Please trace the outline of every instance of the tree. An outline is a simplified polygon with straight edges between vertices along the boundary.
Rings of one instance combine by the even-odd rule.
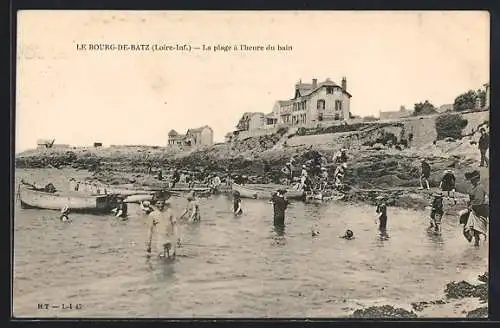
[[[460,95],[455,98],[453,106],[454,111],[461,111],[473,109],[475,106],[476,93],[472,90],[467,91],[467,92]]]
[[[454,139],[460,139],[462,136],[462,130],[466,127],[468,122],[466,119],[462,118],[460,114],[447,114],[438,117],[435,124],[437,135],[437,139],[440,140],[450,137]]]
[[[414,106],[414,110],[413,114],[414,116],[427,115],[438,113],[434,105],[427,100],[423,101],[425,102],[416,103]]]
[[[484,107],[486,103],[486,94],[485,90],[478,90],[476,91],[470,90],[456,97],[454,101],[453,107],[454,111],[472,110],[476,108],[476,100],[479,96],[481,107]]]

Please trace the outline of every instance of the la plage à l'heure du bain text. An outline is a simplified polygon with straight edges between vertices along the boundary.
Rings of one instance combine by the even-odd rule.
[[[217,52],[221,53],[236,52],[261,52],[284,51],[292,51],[293,47],[288,44],[274,44],[268,43],[261,45],[239,43],[225,44],[210,44],[192,45],[188,43],[104,43],[76,43],[76,51],[89,52],[104,52],[108,51],[125,52],[190,52],[194,51],[201,52],[209,52],[213,53]]]

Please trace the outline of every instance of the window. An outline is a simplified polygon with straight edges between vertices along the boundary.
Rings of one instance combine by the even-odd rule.
[[[317,109],[320,110],[324,110],[325,108],[325,100],[321,99],[317,101]]]
[[[323,113],[319,113],[318,115],[318,119],[319,121],[323,121]]]
[[[326,93],[329,94],[333,94],[334,88],[332,87],[327,87],[326,89]]]
[[[335,114],[335,115],[334,119],[336,120],[340,120],[340,115],[339,114]]]
[[[342,109],[342,101],[338,100],[335,100],[335,110],[337,111],[341,111]]]

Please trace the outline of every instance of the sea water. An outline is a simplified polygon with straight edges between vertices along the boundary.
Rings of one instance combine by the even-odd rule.
[[[338,202],[316,205],[295,202],[287,209],[285,234],[280,236],[272,228],[272,205],[266,201],[242,199],[243,216],[233,216],[231,202],[225,195],[200,200],[202,223],[179,225],[184,246],[178,249],[178,258],[171,264],[154,258],[147,261],[145,254],[145,243],[147,236],[147,218],[136,205],[129,205],[129,219],[123,222],[108,215],[93,215],[71,214],[72,223],[60,222],[57,211],[21,209],[16,201],[14,222],[13,311],[16,317],[220,317],[343,317],[361,307],[377,304],[408,304],[415,301],[441,299],[446,283],[475,276],[487,270],[488,242],[476,248],[464,240],[456,217],[444,216],[441,237],[427,233],[428,213],[388,207],[388,240],[381,239],[377,230],[376,215],[374,206]],[[16,178],[43,183],[53,182],[57,187],[65,185],[69,176],[82,177],[89,173],[54,169],[50,170],[16,170]],[[185,198],[172,198],[176,213],[181,213],[187,202]],[[356,238],[349,241],[338,237],[351,228]],[[39,304],[61,305],[61,308],[39,309]],[[321,233],[315,237],[310,233],[313,227]]]

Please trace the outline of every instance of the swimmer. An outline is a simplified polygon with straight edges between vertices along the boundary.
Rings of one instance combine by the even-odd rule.
[[[348,240],[352,240],[355,239],[354,235],[352,231],[353,230],[348,229],[343,236],[338,237],[341,238]]]

